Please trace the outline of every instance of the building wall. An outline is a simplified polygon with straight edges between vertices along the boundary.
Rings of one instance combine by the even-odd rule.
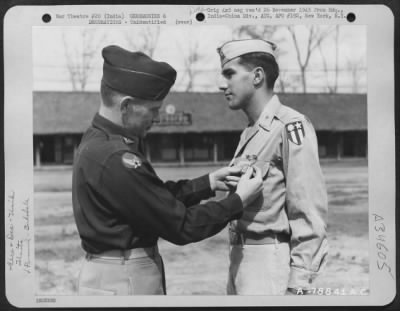
[[[317,131],[317,135],[319,150],[319,154],[320,158],[329,158],[356,157],[367,157],[367,131],[349,131],[343,132],[321,131]]]
[[[80,134],[67,134],[63,135],[34,135],[34,166],[49,165],[69,165],[73,163],[74,154],[78,145],[79,145],[82,135]]]
[[[182,165],[197,162],[212,162],[216,163],[223,162],[229,162],[233,155],[239,142],[240,132],[219,132],[217,133],[196,133],[174,134],[149,134],[146,140],[146,155],[152,163],[177,163]],[[79,144],[82,135],[78,134],[66,134],[64,135],[34,135],[34,160],[35,166],[48,165],[72,165],[74,154]],[[367,157],[367,131],[332,132],[331,131],[317,131],[320,158]]]
[[[149,150],[148,154],[150,160],[154,163],[160,163],[177,162],[181,163],[202,162],[216,162],[229,161],[233,154],[239,141],[240,132],[223,132],[221,133],[206,133],[168,134],[149,134],[146,140],[147,146]]]

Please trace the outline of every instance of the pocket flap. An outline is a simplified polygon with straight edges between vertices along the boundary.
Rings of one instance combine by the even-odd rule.
[[[258,161],[256,161],[253,165],[260,169],[262,174],[262,178],[265,179],[267,177],[270,167],[270,162]]]
[[[262,161],[256,161],[252,164],[250,165],[255,166],[257,166],[261,171],[263,179],[265,179],[268,173],[270,166],[270,162]],[[249,166],[251,162],[245,159],[241,158],[237,158],[233,160],[232,161],[232,165],[230,166],[237,166],[241,168],[245,169]]]

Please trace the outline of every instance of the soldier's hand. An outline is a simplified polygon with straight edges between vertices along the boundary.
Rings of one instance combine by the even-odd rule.
[[[263,183],[261,170],[258,167],[254,166],[247,169],[247,170],[242,176],[239,181],[237,186],[236,193],[241,197],[244,207],[246,207],[250,204],[259,196],[263,189]]]
[[[228,191],[237,186],[238,182],[240,178],[240,168],[238,167],[224,167],[222,168],[209,174],[210,182],[210,186],[213,191],[219,190],[222,191]]]

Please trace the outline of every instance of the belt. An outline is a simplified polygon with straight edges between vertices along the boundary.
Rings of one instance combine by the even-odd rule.
[[[230,245],[257,245],[272,244],[289,242],[289,235],[282,233],[274,233],[270,232],[266,233],[240,232],[235,231],[229,228],[230,238]]]
[[[126,260],[144,257],[153,257],[158,254],[158,247],[156,246],[152,246],[154,247],[139,248],[124,250],[117,250],[119,249],[105,251],[101,253],[97,254],[95,254],[87,253],[86,258],[89,259],[95,258],[104,259],[108,260],[107,259],[111,260],[115,259],[120,260]]]

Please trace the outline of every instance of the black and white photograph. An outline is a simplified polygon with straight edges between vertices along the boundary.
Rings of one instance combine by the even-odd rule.
[[[36,302],[55,302],[63,296],[129,296],[147,296],[197,297],[244,296],[259,297],[305,296],[311,298],[369,297],[374,278],[371,269],[378,270],[395,283],[395,272],[384,228],[391,228],[386,212],[371,209],[371,202],[377,202],[371,170],[376,160],[371,131],[371,63],[378,55],[369,52],[369,26],[348,10],[329,10],[325,7],[255,6],[231,6],[190,7],[183,11],[181,19],[169,16],[171,8],[138,10],[129,7],[108,12],[99,6],[78,14],[76,10],[43,11],[42,21],[31,27],[31,85],[24,90],[31,95],[30,150],[25,158],[31,167],[32,198],[24,200],[18,197],[18,190],[6,191],[6,218],[10,223],[6,229],[6,269],[28,275],[33,283]],[[20,212],[27,236],[15,234],[12,222]],[[341,22],[323,21],[323,16],[343,17]],[[319,23],[309,22],[318,17]]]

